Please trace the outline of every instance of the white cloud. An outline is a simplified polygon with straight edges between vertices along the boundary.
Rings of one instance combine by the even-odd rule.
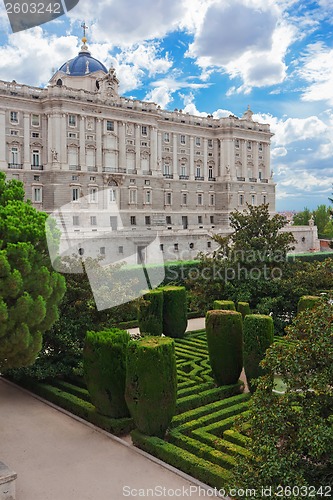
[[[328,47],[323,42],[317,42],[317,43],[309,45],[305,54],[302,60],[303,64],[302,68],[298,72],[299,74],[309,85],[303,93],[302,98],[305,101],[327,101],[331,104],[333,104],[333,49]]]
[[[164,86],[160,86],[155,88],[151,91],[147,93],[144,100],[146,101],[150,101],[154,102],[158,105],[163,109],[167,108],[167,107],[173,100],[172,96],[172,92],[168,87]]]
[[[288,151],[287,150],[285,147],[276,147],[271,150],[271,158],[274,159],[279,157],[283,157],[287,155]]]

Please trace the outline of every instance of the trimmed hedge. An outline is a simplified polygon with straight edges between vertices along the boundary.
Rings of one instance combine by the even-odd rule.
[[[236,309],[235,305],[233,301],[225,300],[215,300],[213,306],[214,310],[229,310],[236,311]]]
[[[250,392],[254,392],[254,387],[251,381],[264,374],[264,370],[259,365],[259,364],[265,356],[267,350],[274,341],[274,327],[273,320],[270,316],[257,314],[250,314],[245,317],[243,323],[244,345],[244,367]]]
[[[161,336],[163,332],[163,291],[159,289],[153,290],[143,295],[143,300],[140,302],[138,316],[138,322],[141,335],[142,334],[147,334],[155,336]]]
[[[132,417],[138,429],[145,434],[163,437],[176,411],[177,384],[176,360],[173,340],[165,337],[146,337],[137,341],[130,341],[127,352],[127,369],[125,398]]]
[[[128,332],[116,329],[112,329],[99,332],[87,331],[83,355],[83,362],[84,376],[91,399],[97,410],[103,415],[115,418],[120,418],[129,416],[129,411],[126,404],[124,394],[125,390],[126,368],[126,352],[127,346],[130,340],[130,336]]]
[[[180,338],[184,336],[187,326],[187,295],[185,287],[169,286],[163,288],[163,331],[164,335],[175,338]]]
[[[251,314],[251,310],[248,302],[238,302],[237,307],[237,311],[241,313],[242,315],[243,320],[245,316],[249,314]]]
[[[300,297],[297,307],[297,313],[299,313],[303,311],[308,309],[312,309],[318,302],[320,299],[320,297],[316,296],[304,296]]]
[[[243,338],[242,317],[241,313],[231,310],[213,310],[206,313],[206,330],[209,358],[214,378],[218,386],[236,384],[243,369]]]

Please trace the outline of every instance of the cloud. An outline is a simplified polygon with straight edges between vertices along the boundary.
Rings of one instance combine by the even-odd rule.
[[[322,42],[316,42],[316,43],[308,45],[307,49],[301,60],[303,62],[303,66],[298,71],[299,76],[305,80],[308,84],[308,86],[302,94],[302,99],[305,101],[326,101],[333,106],[333,49],[328,47]]]
[[[172,92],[168,87],[164,86],[160,86],[155,88],[151,91],[147,93],[144,99],[146,101],[150,101],[154,102],[158,105],[163,109],[167,108],[168,105],[173,101]]]

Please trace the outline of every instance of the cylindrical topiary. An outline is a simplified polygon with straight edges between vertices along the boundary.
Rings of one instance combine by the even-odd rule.
[[[86,335],[85,344],[83,352],[83,362],[84,376],[91,399],[98,412],[104,415],[114,418],[129,417],[129,411],[126,404],[125,399],[126,363],[126,351],[130,336],[128,332],[114,328],[112,329],[98,332],[88,331]]]
[[[142,334],[147,334],[155,336],[160,336],[163,332],[163,291],[159,289],[157,290],[153,290],[143,295],[143,299],[141,301],[139,306],[138,317],[138,322],[141,335]]]
[[[183,337],[187,327],[187,295],[185,287],[172,286],[162,287],[163,293],[163,333],[167,336],[177,338]]]
[[[250,307],[248,302],[238,302],[237,307],[237,311],[241,313],[243,318],[243,320],[245,316],[252,313],[251,312]]]
[[[130,341],[127,352],[127,369],[125,398],[133,420],[139,431],[147,435],[163,437],[176,411],[177,383],[176,361],[173,338],[147,336],[137,341]]]
[[[236,309],[235,305],[233,301],[225,300],[215,300],[213,306],[215,310],[231,310],[236,311]]]
[[[299,313],[307,309],[311,309],[317,304],[320,299],[320,297],[318,296],[303,296],[301,297],[300,297],[297,308],[297,313]]]
[[[232,310],[213,310],[206,313],[206,330],[209,358],[214,378],[218,385],[229,385],[237,383],[243,367],[243,348],[242,317],[240,313]]]
[[[264,370],[258,365],[265,356],[266,351],[273,342],[274,336],[274,328],[273,319],[269,316],[257,314],[251,314],[246,316],[245,317],[243,323],[244,347],[244,367],[247,380],[250,391],[253,392],[255,388],[250,381],[264,374]]]

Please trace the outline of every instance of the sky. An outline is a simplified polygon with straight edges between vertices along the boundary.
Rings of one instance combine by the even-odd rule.
[[[86,21],[88,45],[92,55],[109,67],[114,66],[121,84],[120,93],[125,96],[154,102],[169,110],[180,109],[191,114],[205,115],[210,114],[218,118],[232,114],[241,117],[249,104],[254,113],[253,120],[269,124],[274,135],[271,146],[271,161],[277,188],[277,211],[313,209],[320,204],[329,204],[328,197],[332,197],[333,165],[333,0],[96,0],[81,0],[69,13],[41,26],[13,34],[3,5],[0,1],[0,79],[44,87],[55,71],[67,60],[77,55],[82,35],[81,22]]]

